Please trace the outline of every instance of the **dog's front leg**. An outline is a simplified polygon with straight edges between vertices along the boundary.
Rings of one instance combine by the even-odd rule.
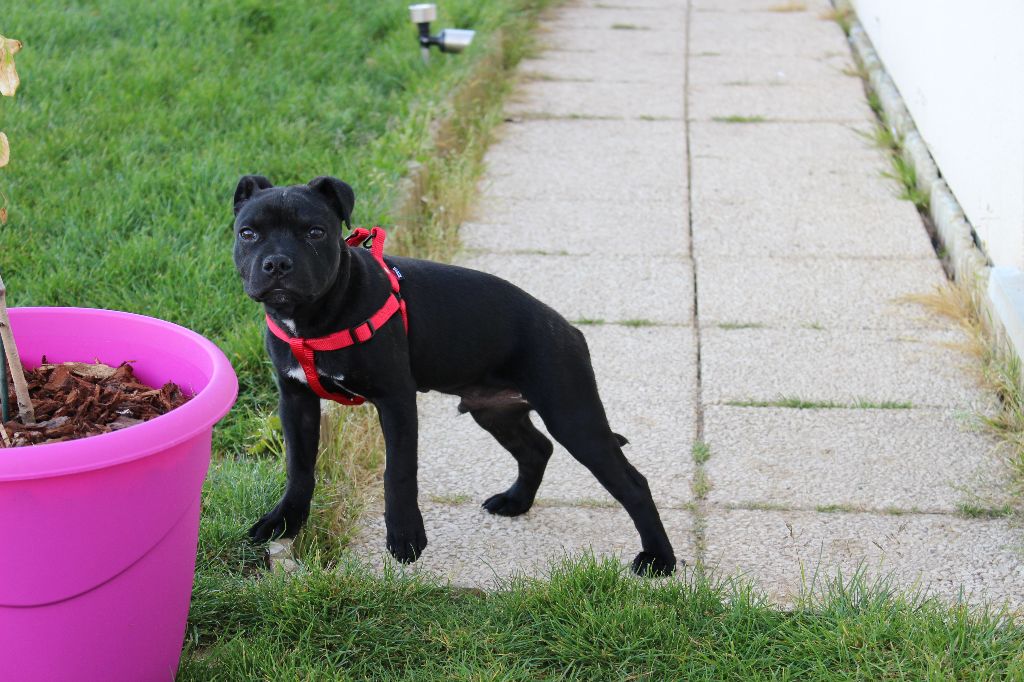
[[[386,540],[388,550],[399,562],[408,563],[415,561],[427,545],[426,535],[421,514],[418,507],[417,464],[417,445],[418,429],[415,390],[411,389],[375,401],[386,443],[386,467],[384,477]]]
[[[280,399],[279,412],[285,440],[287,481],[285,491],[278,504],[250,528],[249,534],[253,541],[262,542],[278,536],[294,537],[308,517],[315,483],[315,464],[318,450],[320,425],[320,400],[312,391],[285,378],[279,378]]]

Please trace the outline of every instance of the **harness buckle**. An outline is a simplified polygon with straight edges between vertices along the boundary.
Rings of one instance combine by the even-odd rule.
[[[374,324],[372,318],[368,318],[361,323],[351,328],[350,334],[356,342],[363,343],[369,340],[375,335],[377,328]],[[365,337],[361,337],[360,331],[364,326],[368,329],[368,333]]]

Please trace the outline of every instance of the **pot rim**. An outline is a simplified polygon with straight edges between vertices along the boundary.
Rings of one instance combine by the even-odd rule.
[[[96,308],[62,307],[22,307],[9,309],[13,325],[21,315],[63,317],[72,316],[108,318],[111,322],[125,323],[158,329],[168,340],[189,349],[189,353],[206,358],[213,367],[206,385],[185,404],[169,412],[142,423],[121,430],[63,442],[11,448],[0,448],[0,482],[26,480],[75,474],[122,464],[168,449],[192,439],[208,430],[227,413],[237,397],[238,385],[234,370],[222,351],[205,337],[185,327],[157,318],[132,313]]]

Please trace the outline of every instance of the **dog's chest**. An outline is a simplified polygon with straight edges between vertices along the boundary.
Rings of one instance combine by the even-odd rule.
[[[342,392],[357,395],[362,395],[359,391],[353,388],[352,383],[361,384],[358,370],[352,371],[348,363],[328,352],[318,352],[314,354],[313,367],[320,382],[324,389],[331,393]],[[290,351],[286,351],[279,353],[272,353],[273,359],[284,375],[304,385],[309,385],[305,370]],[[284,320],[285,325],[294,333],[294,328],[289,325],[290,320]]]
[[[322,386],[330,392],[344,391],[350,393],[359,394],[346,384],[346,373],[333,368],[325,370],[321,365],[322,361],[318,362],[314,362],[317,376]],[[286,360],[288,366],[285,373],[288,377],[308,386],[308,380],[305,371],[293,357]]]

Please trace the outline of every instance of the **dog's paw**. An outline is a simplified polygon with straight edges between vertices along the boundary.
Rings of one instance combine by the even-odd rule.
[[[633,572],[644,577],[650,577],[669,576],[674,572],[676,564],[676,560],[674,556],[663,557],[642,550],[634,559],[632,565]]]
[[[526,501],[504,492],[492,496],[482,503],[482,507],[490,513],[505,516],[517,516],[523,514],[529,510],[532,505],[532,500]]]
[[[309,508],[302,509],[286,504],[282,501],[272,510],[263,516],[249,529],[248,534],[251,541],[255,543],[263,543],[269,540],[281,537],[294,537],[298,532],[308,516]]]
[[[404,564],[412,563],[418,559],[427,545],[427,540],[422,521],[417,524],[412,524],[388,529],[386,542],[388,550],[396,560]]]

